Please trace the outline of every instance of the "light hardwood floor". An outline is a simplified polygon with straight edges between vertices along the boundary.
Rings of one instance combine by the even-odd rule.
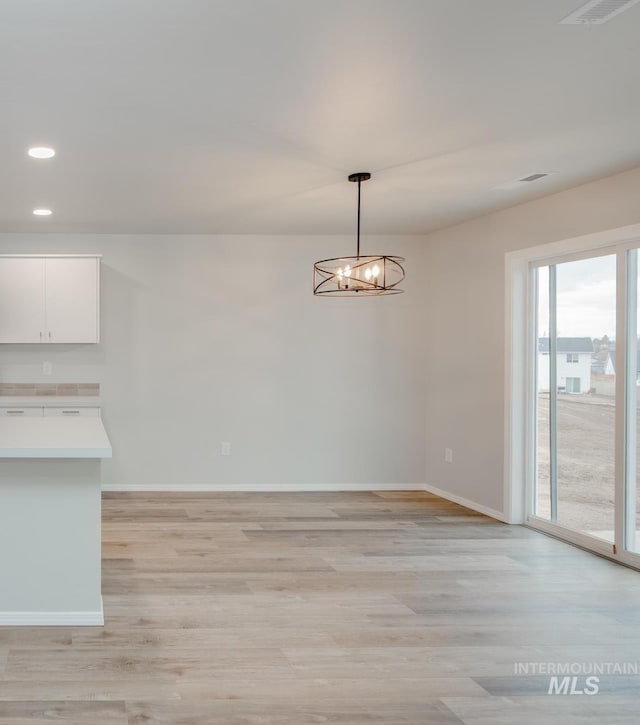
[[[0,628],[0,724],[150,725],[357,723],[508,725],[638,724],[640,677],[601,677],[597,696],[548,695],[549,676],[515,675],[515,663],[626,663],[640,660],[640,574],[523,528],[504,525],[425,493],[159,494],[107,494],[104,499],[103,587],[106,622],[105,628]]]

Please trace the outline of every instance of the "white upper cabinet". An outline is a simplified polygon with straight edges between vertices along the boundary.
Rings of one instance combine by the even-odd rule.
[[[0,256],[0,343],[99,343],[99,284],[100,258],[85,256],[36,257]]]
[[[98,319],[99,315],[98,295],[99,287],[99,258],[91,257],[61,257],[45,259],[45,314],[48,343],[95,343],[99,341]]]
[[[45,260],[41,258],[28,258],[6,257],[0,259],[0,343],[34,343],[43,342],[46,329],[44,316],[45,298]]]

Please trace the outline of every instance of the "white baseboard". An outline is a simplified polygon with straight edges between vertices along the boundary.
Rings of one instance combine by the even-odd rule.
[[[0,626],[104,626],[104,614],[102,604],[100,610],[94,611],[0,611]]]
[[[424,491],[424,484],[309,484],[305,485],[293,484],[190,484],[178,485],[156,484],[134,484],[130,485],[102,483],[102,491],[109,492],[144,491],[153,492],[171,492],[175,493],[186,492],[294,492],[298,493],[329,491]]]
[[[421,488],[426,491],[442,498],[458,504],[466,508],[476,511],[485,515],[503,522],[508,523],[508,520],[504,513],[477,503],[463,497],[455,495],[434,486],[427,484]]]
[[[132,485],[103,483],[102,490],[106,492],[169,492],[173,493],[188,492],[281,492],[302,493],[306,492],[375,491],[426,491],[440,497],[508,524],[508,520],[503,512],[493,509],[427,484],[310,484],[306,485],[292,484],[189,484],[179,485],[157,484],[130,484]]]

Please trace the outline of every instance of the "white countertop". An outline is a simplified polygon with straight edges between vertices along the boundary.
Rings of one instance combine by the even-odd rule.
[[[65,396],[41,395],[39,396],[0,396],[0,407],[4,408],[9,407],[102,407],[102,398],[98,396]]]
[[[100,417],[69,418],[61,416],[50,416],[46,417],[0,418],[0,458],[112,458],[112,448]]]

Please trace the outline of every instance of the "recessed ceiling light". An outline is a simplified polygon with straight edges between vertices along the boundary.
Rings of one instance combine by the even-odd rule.
[[[37,216],[48,216],[52,214],[52,210],[47,208],[38,208],[33,210],[33,214]]]
[[[47,159],[53,157],[55,154],[55,149],[48,147],[33,147],[28,150],[28,155],[33,158],[40,159]]]

